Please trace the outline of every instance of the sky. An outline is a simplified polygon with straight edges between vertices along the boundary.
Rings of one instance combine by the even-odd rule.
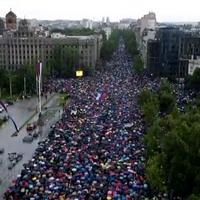
[[[79,20],[83,18],[88,18],[94,20],[102,20],[102,17],[109,17],[111,21],[118,21],[123,18],[130,18],[137,19],[150,12],[156,12],[157,22],[177,22],[200,21],[200,0],[0,0],[0,16],[3,18],[10,9],[20,18],[35,19],[47,19],[51,20],[60,19],[70,19]]]

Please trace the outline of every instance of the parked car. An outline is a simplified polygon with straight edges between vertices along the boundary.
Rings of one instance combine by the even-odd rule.
[[[5,102],[9,105],[13,105],[14,104],[13,101],[9,100],[8,100]]]
[[[32,134],[33,138],[37,138],[39,135],[40,134],[36,131],[35,130]]]
[[[36,123],[31,123],[27,124],[27,129],[26,127],[27,131],[31,131],[37,128],[37,127]]]
[[[0,154],[3,154],[5,150],[4,148],[0,148]]]
[[[27,143],[31,143],[33,140],[33,136],[32,135],[28,135],[23,138],[23,142]]]

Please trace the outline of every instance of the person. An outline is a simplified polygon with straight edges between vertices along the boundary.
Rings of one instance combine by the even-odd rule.
[[[106,71],[102,72],[98,72],[92,77],[86,77],[77,81],[74,79],[51,80],[45,84],[46,90],[50,92],[54,91],[70,93],[71,98],[68,105],[64,105],[62,115],[52,128],[47,138],[43,141],[39,142],[38,146],[33,157],[23,168],[20,175],[8,189],[5,193],[5,199],[49,199],[53,200],[64,199],[96,200],[105,199],[142,200],[149,196],[149,186],[146,179],[145,172],[145,147],[141,139],[145,133],[145,129],[144,124],[140,110],[137,104],[137,97],[140,91],[144,87],[152,87],[156,81],[144,76],[142,81],[137,75],[133,74],[131,68],[133,64],[126,51],[123,40],[120,40],[118,48],[110,61],[106,63]],[[99,93],[99,98],[96,98]]]

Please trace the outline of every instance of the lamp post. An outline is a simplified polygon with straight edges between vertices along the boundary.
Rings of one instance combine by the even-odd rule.
[[[9,81],[10,95],[11,100],[12,98],[12,82],[11,75],[9,75]]]
[[[24,75],[24,95],[26,98],[26,77]]]

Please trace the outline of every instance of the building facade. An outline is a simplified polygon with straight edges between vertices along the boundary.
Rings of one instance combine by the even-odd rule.
[[[148,46],[147,57],[148,58],[147,63],[148,69],[153,73],[161,76],[172,77],[179,77],[180,73],[180,65],[179,61],[180,55],[180,44],[181,38],[184,34],[183,32],[178,29],[180,28],[172,27],[163,27],[159,29],[158,29],[156,33],[155,40],[148,43],[149,47]],[[183,67],[182,70],[184,70]]]
[[[0,18],[0,35],[2,35],[5,30],[5,27],[3,19]]]
[[[0,39],[0,68],[8,70],[16,70],[23,66],[30,65],[35,65],[39,58],[43,63],[44,66],[52,65],[52,61],[55,60],[55,52],[57,48],[61,49],[62,55],[66,52],[66,48],[73,52],[78,52],[76,67],[83,69],[89,67],[94,69],[99,61],[100,57],[100,51],[102,44],[102,35],[80,36],[71,36],[59,37],[57,34],[57,37],[47,37],[40,35],[29,29],[29,25],[27,20],[24,19],[19,22],[17,30],[13,30],[15,27],[12,22],[9,26],[12,30],[5,31]],[[15,17],[16,15],[11,14]]]
[[[147,45],[149,40],[154,40],[155,38],[156,30],[157,20],[156,22],[156,17],[155,13],[151,12],[149,12],[149,13],[143,16],[142,18],[138,19],[136,24],[134,28],[134,31],[136,36],[136,40],[138,44],[138,46],[142,56],[145,69],[147,66]]]
[[[17,17],[15,13],[11,11],[7,13],[6,16],[6,29],[9,30],[16,30],[17,28]]]
[[[193,58],[189,59],[188,69],[188,73],[189,75],[193,75],[194,71],[198,68],[200,68],[200,56],[197,56],[195,60],[193,56],[191,57]]]

